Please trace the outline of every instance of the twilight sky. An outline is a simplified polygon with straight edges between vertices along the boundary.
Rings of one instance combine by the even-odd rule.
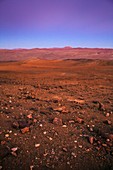
[[[24,48],[47,47],[61,47],[65,46],[82,47],[102,47],[113,48],[113,0],[0,0],[0,48]]]

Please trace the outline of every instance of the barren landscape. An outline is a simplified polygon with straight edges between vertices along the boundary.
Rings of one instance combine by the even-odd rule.
[[[0,130],[0,169],[7,170],[49,170],[53,169],[58,170],[67,170],[71,169],[75,170],[113,170],[113,49],[75,49],[68,47],[69,48],[57,49],[43,49],[25,50],[21,49],[13,50],[0,50]]]

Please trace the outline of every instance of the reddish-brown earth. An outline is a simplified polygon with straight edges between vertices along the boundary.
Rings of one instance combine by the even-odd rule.
[[[94,60],[88,59],[82,55],[82,57],[87,59],[71,60],[44,60],[32,59],[14,62],[1,62],[0,65],[0,169],[7,170],[49,170],[53,169],[58,170],[67,170],[71,169],[76,170],[113,170],[113,60]]]

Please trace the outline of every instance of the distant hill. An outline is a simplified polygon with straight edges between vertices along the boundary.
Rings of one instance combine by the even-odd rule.
[[[51,60],[58,59],[62,60],[67,59],[96,59],[109,60],[113,60],[113,49],[109,49],[89,48],[73,48],[69,46],[62,48],[45,48],[39,49],[40,48],[29,49],[16,49],[12,50],[4,49],[0,49],[0,61],[17,61],[21,60],[36,59],[42,59]]]

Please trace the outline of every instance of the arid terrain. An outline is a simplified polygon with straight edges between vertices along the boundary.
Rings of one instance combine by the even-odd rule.
[[[53,169],[58,170],[113,170],[113,50],[91,49],[84,49],[82,52],[80,48],[76,54],[74,50],[66,48],[61,52],[56,53],[56,48],[55,53],[50,50],[43,52],[42,58],[40,57],[42,53],[35,53],[28,54],[28,49],[26,56],[19,51],[17,57],[15,50],[1,50],[0,55],[0,134],[0,170],[49,170]]]

